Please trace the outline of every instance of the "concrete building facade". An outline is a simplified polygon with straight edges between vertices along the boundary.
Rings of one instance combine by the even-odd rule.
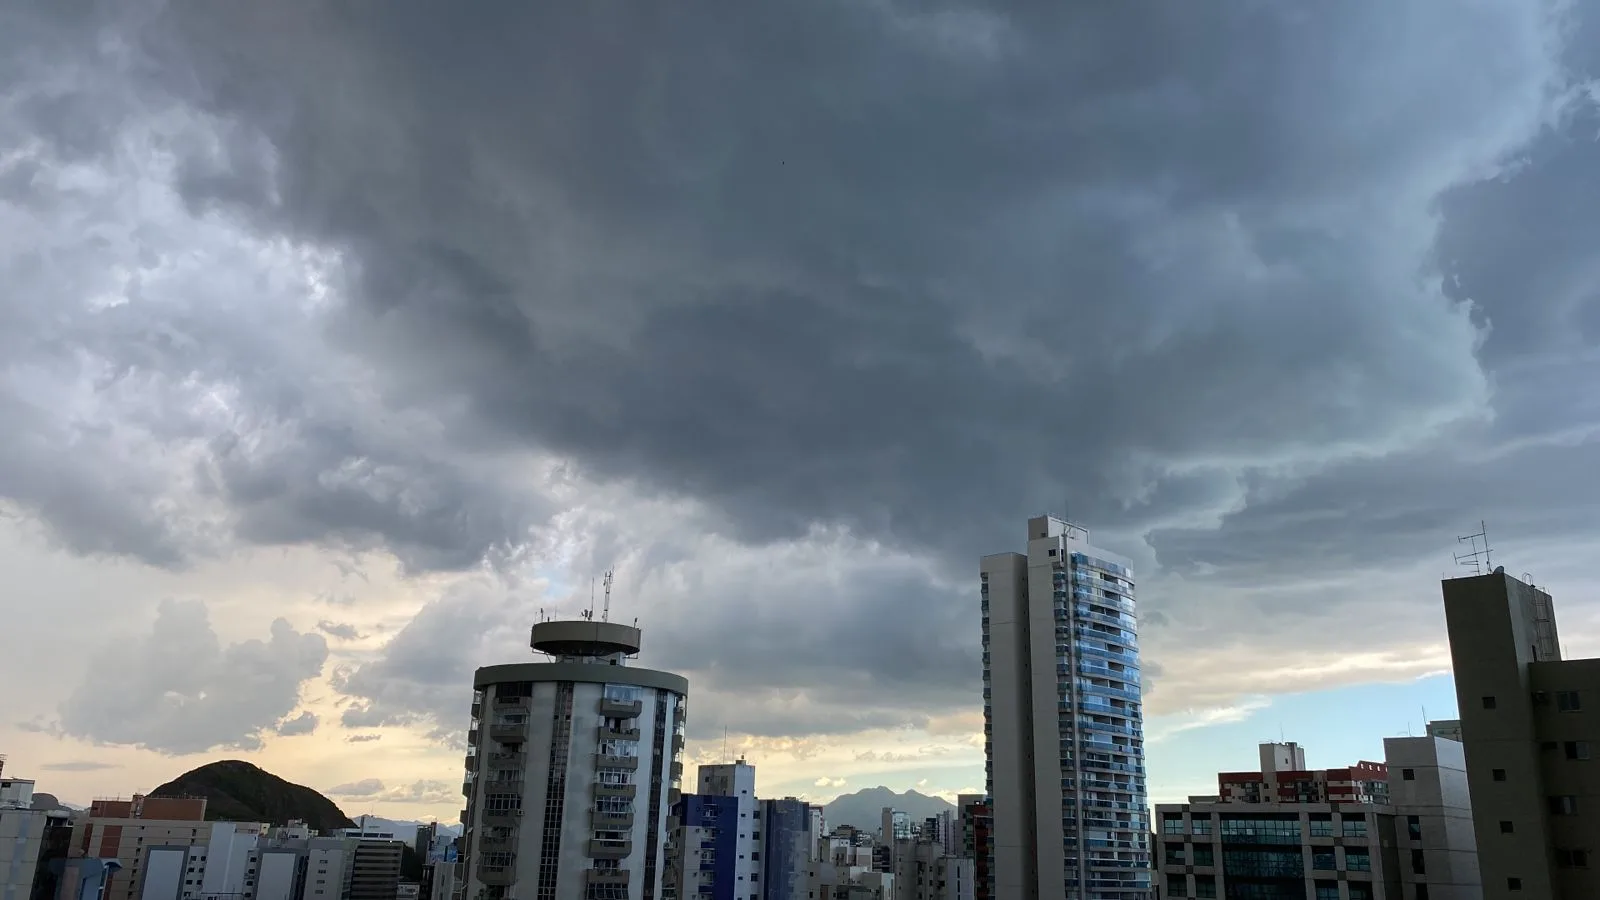
[[[1447,579],[1442,586],[1483,883],[1485,900],[1536,898],[1555,900],[1589,900],[1600,893],[1600,769],[1595,758],[1600,746],[1600,659],[1562,659],[1553,599],[1548,593],[1498,569],[1489,574]]]
[[[130,800],[93,800],[87,813],[74,824],[72,856],[116,860],[121,868],[105,874],[102,900],[128,900],[135,897],[142,881],[144,857],[148,848],[156,846],[188,846],[207,843],[212,827],[205,820],[206,800],[199,798],[158,798],[136,795]],[[258,835],[265,825],[244,826],[239,828],[253,828]]]
[[[1007,900],[1143,900],[1150,895],[1149,819],[1145,782],[1141,676],[1133,577],[1126,560],[1091,545],[1088,530],[1051,516],[1029,519],[1026,552],[985,556],[980,564],[987,792],[992,801],[992,857],[984,863],[993,880],[989,895]]]
[[[587,620],[542,622],[532,627],[531,646],[550,661],[485,667],[476,671],[467,761],[464,857],[458,880],[460,894],[469,900],[657,900],[662,896],[668,815],[679,792],[688,683],[682,676],[626,665],[639,651],[640,631],[633,627]]]
[[[1385,739],[1386,763],[1366,763],[1334,770],[1306,770],[1303,750],[1293,744],[1261,744],[1262,773],[1249,773],[1266,791],[1191,798],[1189,803],[1158,805],[1157,890],[1161,898],[1243,898],[1272,900],[1482,900],[1463,752],[1458,742],[1431,737]],[[1369,785],[1372,772],[1382,772],[1386,784],[1381,790]],[[1221,773],[1220,783],[1238,782],[1244,773]],[[1342,786],[1336,773],[1353,773],[1359,776]]]

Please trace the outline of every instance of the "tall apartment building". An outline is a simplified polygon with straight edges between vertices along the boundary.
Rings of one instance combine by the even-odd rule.
[[[1220,773],[1218,783],[1225,786],[1247,780],[1266,789],[1218,793],[1217,797],[1191,798],[1189,804],[1159,804],[1158,890],[1160,898],[1246,898],[1310,900],[1481,900],[1463,751],[1459,743],[1438,737],[1385,739],[1386,764],[1370,763],[1335,770],[1307,770],[1302,749],[1292,744],[1263,744],[1261,773]],[[1381,771],[1386,785],[1379,790],[1369,779]]]
[[[1600,763],[1594,758],[1600,747],[1600,659],[1562,659],[1552,597],[1546,592],[1495,569],[1494,573],[1443,580],[1442,587],[1484,888],[1485,900],[1536,898],[1552,900],[1587,900],[1600,896]]]
[[[1133,577],[1126,560],[1091,545],[1087,529],[1047,515],[1029,520],[1026,553],[1003,553],[982,558],[983,674],[988,794],[992,801],[992,858],[984,862],[993,879],[989,896],[1014,900],[1143,900],[1150,895],[1149,818],[1145,785],[1141,682]]]
[[[466,831],[459,889],[466,900],[568,900],[658,900],[662,894],[668,814],[679,790],[688,681],[679,675],[626,665],[639,652],[640,630],[606,621],[543,621],[532,627],[531,646],[550,661],[482,667],[475,674],[463,819]]]

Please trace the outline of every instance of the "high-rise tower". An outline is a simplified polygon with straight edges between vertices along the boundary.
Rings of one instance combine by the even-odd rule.
[[[1088,530],[1048,515],[1028,520],[1027,554],[1005,553],[983,557],[981,565],[987,789],[992,802],[992,896],[1017,900],[1144,900],[1150,896],[1149,823],[1145,783],[1140,670],[1132,574],[1125,560],[1090,545]]]
[[[667,816],[680,788],[687,680],[678,675],[624,665],[639,652],[639,629],[587,619],[541,622],[532,628],[531,647],[549,658],[547,662],[490,666],[476,670],[465,787],[468,804],[461,818],[466,829],[461,880],[463,900],[657,900],[661,897]]]

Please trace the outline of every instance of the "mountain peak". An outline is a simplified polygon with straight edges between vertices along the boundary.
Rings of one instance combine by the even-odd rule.
[[[848,825],[864,831],[875,832],[881,828],[883,807],[889,807],[908,813],[914,822],[955,809],[954,805],[940,798],[923,794],[915,790],[897,792],[883,785],[840,795],[824,806],[824,816],[829,830],[839,825]]]
[[[228,759],[206,764],[183,774],[151,791],[150,797],[204,797],[207,801],[207,820],[254,821],[282,825],[293,819],[302,820],[311,828],[326,833],[338,828],[352,827],[353,823],[333,802],[311,788],[289,782],[244,760]]]

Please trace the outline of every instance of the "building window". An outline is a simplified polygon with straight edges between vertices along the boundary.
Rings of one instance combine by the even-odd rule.
[[[1591,756],[1590,744],[1585,741],[1569,741],[1564,743],[1564,749],[1565,755],[1568,760],[1589,760]]]
[[[1341,900],[1339,888],[1339,884],[1335,882],[1318,881],[1315,885],[1315,896],[1316,900]]]
[[[1482,708],[1486,710],[1492,710],[1496,709],[1496,698],[1493,696],[1484,696],[1482,699]]]
[[[1420,817],[1416,815],[1407,815],[1407,831],[1409,839],[1414,840],[1421,840],[1421,828]]]
[[[1191,820],[1191,829],[1194,835],[1201,836],[1207,836],[1212,834],[1212,821],[1209,815],[1202,818],[1195,818]]]
[[[1520,892],[1522,889],[1521,879],[1517,877],[1507,877],[1507,887],[1508,891],[1515,891]]]
[[[1211,867],[1215,866],[1214,852],[1212,846],[1205,844],[1201,844],[1192,846],[1193,860],[1192,865],[1196,866]]]
[[[1402,779],[1406,781],[1415,781],[1415,770],[1411,768],[1404,768],[1402,771]]]
[[[1176,843],[1165,844],[1165,856],[1166,864],[1170,865],[1181,866],[1186,864],[1186,857],[1184,845]]]
[[[1492,779],[1497,782],[1505,782],[1507,779],[1507,775],[1506,770],[1497,768],[1492,770]]]
[[[1312,814],[1309,825],[1309,834],[1313,837],[1330,837],[1334,835],[1331,814]]]
[[[1354,849],[1347,849],[1345,855],[1346,871],[1371,871],[1370,853],[1365,849],[1358,850]]]
[[[1211,875],[1196,875],[1195,880],[1195,897],[1205,900],[1215,900],[1217,893],[1215,877]]]
[[[1341,824],[1343,836],[1349,838],[1359,838],[1367,836],[1367,821],[1363,818],[1357,818],[1355,819],[1344,819]]]
[[[1557,795],[1549,797],[1549,810],[1551,815],[1559,815],[1568,816],[1577,814],[1578,798],[1574,795]]]
[[[1422,875],[1426,875],[1426,865],[1424,852],[1420,849],[1413,849],[1411,852],[1411,866],[1414,874]]]
[[[1559,711],[1568,712],[1581,711],[1581,699],[1578,691],[1557,691],[1556,695],[1557,707]]]
[[[1314,848],[1312,858],[1312,869],[1320,871],[1335,871],[1337,867],[1335,853],[1332,847],[1327,848]]]
[[[1189,896],[1187,892],[1187,876],[1179,874],[1169,874],[1167,878],[1166,892],[1168,897],[1176,898],[1180,898]]]
[[[1167,813],[1162,816],[1162,833],[1170,835],[1180,835],[1184,833],[1184,829],[1183,818],[1181,814]]]
[[[1503,834],[1509,834],[1514,833],[1513,823],[1508,820],[1501,820],[1499,823],[1500,832]]]
[[[1587,850],[1571,850],[1558,848],[1555,852],[1557,865],[1564,868],[1588,868]]]

